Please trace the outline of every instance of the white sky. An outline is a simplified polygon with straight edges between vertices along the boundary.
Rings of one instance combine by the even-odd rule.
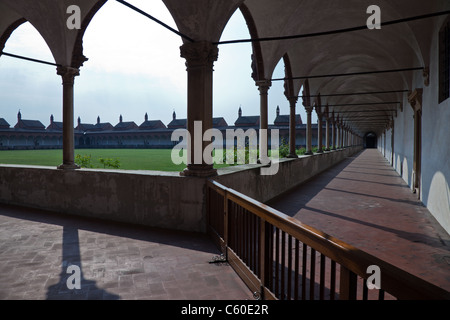
[[[98,115],[103,121],[116,125],[121,113],[125,121],[134,121],[138,125],[142,124],[146,111],[150,120],[160,119],[167,125],[172,120],[172,112],[176,110],[177,118],[186,118],[187,81],[185,59],[181,58],[179,48],[182,42],[180,37],[152,21],[115,1],[108,1],[99,11],[90,23],[83,40],[84,54],[89,59],[80,70],[80,76],[75,78],[75,122],[79,115],[83,123],[95,123]],[[61,77],[57,75],[55,67],[2,56],[0,60],[0,118],[5,118],[12,127],[16,124],[19,108],[23,119],[39,120],[47,127],[51,113],[57,121],[62,121],[62,94]],[[219,46],[219,57],[214,66],[214,80],[213,109],[214,117],[224,117],[229,125],[234,125],[240,104],[244,115],[259,115],[259,93],[251,76],[251,43]],[[44,40],[30,24],[26,23],[15,30],[7,42],[4,51],[10,53],[55,62]],[[283,81],[273,82],[269,94],[269,124],[274,123],[276,106],[280,106],[281,114],[289,114],[289,104],[284,95]],[[249,38],[248,29],[239,9],[229,21],[222,35],[222,40]],[[175,23],[162,1],[129,1],[135,5],[176,29]],[[273,74],[274,78],[284,77],[284,66],[281,60]],[[306,123],[304,108],[299,99],[297,111]]]

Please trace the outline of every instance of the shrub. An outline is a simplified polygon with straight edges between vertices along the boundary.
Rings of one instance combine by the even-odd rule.
[[[103,167],[106,168],[112,168],[116,169],[120,168],[120,161],[116,158],[100,158],[98,159],[101,164],[103,164]]]
[[[93,168],[93,166],[91,163],[91,155],[83,155],[77,154],[75,158],[75,163],[81,167],[84,168]]]
[[[279,157],[282,158],[286,158],[289,154],[289,145],[284,138],[283,138],[279,147]]]

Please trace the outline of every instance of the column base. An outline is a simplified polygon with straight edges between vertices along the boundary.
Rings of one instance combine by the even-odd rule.
[[[180,176],[184,176],[197,177],[205,178],[210,177],[217,176],[217,170],[215,169],[211,166],[196,166],[198,165],[192,166],[188,165],[188,167],[184,169],[184,170],[180,172]]]
[[[319,153],[320,154],[324,152],[323,150],[319,150],[315,153]]]
[[[266,167],[270,167],[272,163],[272,161],[273,160],[269,159],[269,162],[265,164],[263,162],[262,163],[260,158],[259,157],[257,160],[257,164],[263,164],[265,168]]]
[[[62,164],[58,166],[57,165],[57,169],[64,170],[74,170],[82,168],[79,165],[75,164],[63,164],[65,163]]]
[[[285,158],[298,158],[298,155],[296,154],[290,154]]]
[[[305,155],[313,155],[313,152],[312,151],[309,151],[305,152]]]

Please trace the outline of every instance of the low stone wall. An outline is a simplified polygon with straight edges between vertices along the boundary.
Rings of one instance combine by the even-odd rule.
[[[200,232],[206,231],[205,205],[205,179],[179,176],[178,172],[171,173],[150,171],[138,171],[83,169],[71,171],[61,170],[52,167],[0,165],[0,202],[43,209],[60,213],[77,215],[164,228]],[[261,165],[236,166],[218,170],[219,174],[215,179],[219,182],[262,202],[266,202],[359,151],[362,148],[355,147],[327,153],[301,157],[297,159],[281,160],[278,174],[271,176],[260,175]]]
[[[218,182],[261,202],[266,202],[304,182],[327,169],[335,165],[346,158],[353,155],[362,150],[362,146],[350,147],[344,149],[307,156],[301,156],[296,159],[280,159],[278,174],[272,175],[261,175],[259,167],[243,170],[238,167],[234,168],[232,167],[219,170],[219,176],[214,179]]]
[[[180,177],[178,173],[172,173],[144,171],[104,170],[83,169],[70,171],[47,167],[1,165],[0,170],[0,202],[38,208],[57,212],[165,228],[203,232],[205,223],[203,210],[204,196],[204,180],[186,177]]]

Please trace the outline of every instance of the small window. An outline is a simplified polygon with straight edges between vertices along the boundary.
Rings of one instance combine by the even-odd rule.
[[[450,97],[450,19],[447,19],[441,29],[439,33],[439,104],[445,100]]]

